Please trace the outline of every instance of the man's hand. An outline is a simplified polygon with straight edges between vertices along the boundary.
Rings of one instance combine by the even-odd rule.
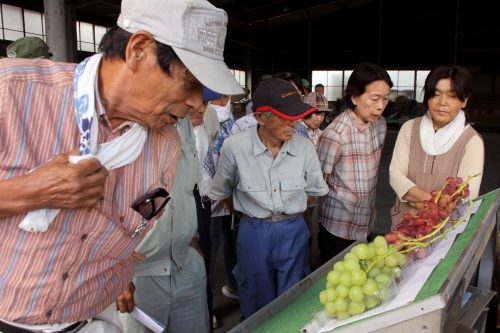
[[[68,158],[68,154],[61,154],[51,161],[31,173],[32,177],[36,177],[45,194],[41,199],[46,201],[45,207],[54,208],[83,208],[92,207],[98,204],[102,197],[104,190],[104,184],[108,174],[107,170],[100,163],[97,159],[89,159],[83,160],[76,164],[69,163]]]
[[[76,164],[69,163],[68,158],[69,154],[60,154],[44,165],[25,175],[8,179],[0,182],[0,217],[15,215],[42,208],[60,208],[64,209],[85,208],[96,206],[103,197],[104,186],[108,173],[97,159],[83,160]]]
[[[128,286],[116,300],[116,302],[117,310],[122,313],[130,313],[133,309],[135,305],[134,298],[135,287],[133,283],[134,282],[130,282]]]
[[[232,197],[230,197],[223,200],[223,201],[226,207],[229,211],[231,213],[235,212],[234,211],[234,208],[233,201]]]

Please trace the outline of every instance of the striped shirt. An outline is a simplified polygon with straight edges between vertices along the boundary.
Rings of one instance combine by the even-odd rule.
[[[364,124],[351,110],[346,110],[333,120],[331,124],[325,129],[320,139],[318,147],[318,154],[323,173],[327,175],[326,179],[329,189],[329,193],[321,199],[320,212],[320,221],[329,232],[344,239],[365,241],[375,218],[375,197],[378,168],[386,132],[386,123],[382,117],[373,123]]]
[[[158,131],[150,131],[142,153],[133,163],[109,172],[105,185],[103,202],[93,209],[62,210],[45,233],[31,233],[21,230],[18,226],[25,215],[0,218],[0,301],[0,319],[31,325],[80,321],[99,313],[114,301],[132,279],[134,262],[141,258],[132,252],[142,237],[133,239],[129,236],[144,220],[129,207],[135,199],[149,190],[160,187],[170,190],[179,156],[180,144],[178,132],[172,125]],[[52,159],[56,154],[73,150],[79,147],[80,134],[76,124],[73,103],[73,80],[75,65],[44,60],[18,59],[0,59],[0,181],[22,175]],[[126,122],[113,130],[106,117],[102,116],[99,121],[99,142],[107,142],[124,133],[132,124]]]

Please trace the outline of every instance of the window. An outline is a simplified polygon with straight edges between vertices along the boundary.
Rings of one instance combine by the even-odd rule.
[[[312,71],[312,85],[313,89],[316,84],[323,84],[325,87],[325,95],[329,101],[335,101],[342,98],[344,91],[345,87],[350,76],[352,72],[351,70],[344,70],[346,71],[338,70],[329,70],[325,71]]]
[[[399,96],[404,96],[408,98],[415,99],[419,102],[422,102],[423,98],[423,88],[426,78],[430,71],[428,70],[387,70],[388,73],[393,83],[393,88],[391,89],[390,100],[394,100]],[[320,83],[325,86],[325,95],[329,101],[334,101],[342,97],[349,78],[352,73],[352,70],[321,70],[321,71],[312,71],[312,86]]]
[[[242,87],[246,87],[246,75],[245,71],[234,69],[230,69],[230,70],[233,74],[240,85]]]
[[[404,70],[390,70],[386,72],[388,72],[393,84],[391,91],[390,99],[393,100],[399,96],[406,96],[407,98],[414,99],[415,97],[415,71],[411,70],[412,71]]]
[[[35,36],[44,39],[45,35],[44,16],[43,14],[35,11],[28,10],[24,10],[25,32],[26,36]]]
[[[42,13],[4,4],[0,4],[0,11],[1,16],[0,23],[0,39],[10,40],[13,41],[26,36],[36,36],[45,40],[45,30],[44,17]]]
[[[426,71],[417,71],[416,80],[416,95],[415,99],[419,102],[423,102],[423,96],[424,98],[423,89],[426,78],[430,72],[429,70],[424,70]]]
[[[81,51],[91,52],[95,53],[98,52],[98,47],[101,40],[107,30],[107,27],[95,25],[90,23],[77,21],[76,23],[77,37],[77,49]]]
[[[15,41],[19,38],[27,36],[35,36],[46,40],[46,32],[45,17],[43,13],[5,4],[0,4],[0,39]],[[103,36],[108,31],[106,27],[84,22],[76,21],[77,39],[77,49],[83,51],[92,52],[94,53],[98,51],[98,46]],[[244,80],[244,71],[243,73],[243,82]]]

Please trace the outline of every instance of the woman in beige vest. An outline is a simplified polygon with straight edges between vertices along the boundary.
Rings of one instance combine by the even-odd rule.
[[[435,189],[439,189],[449,176],[466,178],[471,175],[482,173],[484,164],[484,146],[481,136],[467,123],[463,109],[466,105],[471,92],[471,80],[469,72],[463,67],[455,65],[441,65],[432,70],[426,79],[424,87],[424,103],[428,108],[428,112],[422,117],[416,118],[405,123],[398,134],[390,166],[390,184],[397,195],[396,202],[391,212],[393,227],[401,221],[402,213],[409,211],[415,214],[414,202],[430,199],[430,192]],[[470,184],[470,199],[478,197],[481,180],[481,176],[473,179]]]

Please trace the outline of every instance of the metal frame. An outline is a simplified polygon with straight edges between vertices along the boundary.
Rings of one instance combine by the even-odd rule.
[[[370,332],[399,333],[410,329],[412,333],[423,332],[455,332],[463,295],[466,289],[471,283],[476,272],[478,273],[477,286],[482,289],[490,290],[494,264],[496,233],[498,220],[497,213],[500,203],[498,196],[472,237],[471,241],[465,249],[462,259],[456,263],[438,294],[385,313],[381,314],[335,329],[335,332]],[[356,243],[315,271],[285,293],[267,305],[252,316],[229,331],[230,333],[243,332],[249,332],[284,308],[296,297],[309,288],[324,276],[331,269],[332,265],[346,254]]]

